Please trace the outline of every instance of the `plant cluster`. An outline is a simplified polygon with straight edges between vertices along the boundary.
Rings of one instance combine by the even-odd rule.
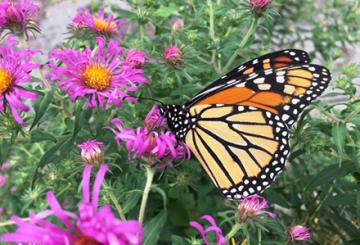
[[[32,1],[7,1],[0,2],[0,233],[2,242],[41,244],[180,244],[283,244],[303,242],[310,244],[360,244],[360,104],[357,81],[360,69],[358,65],[344,62],[351,44],[360,44],[360,0],[309,1],[305,0],[174,0],[127,0],[128,11],[106,1],[93,1],[85,8],[79,9],[68,28],[68,38],[49,54],[29,48],[27,41],[40,35],[41,14],[46,4],[43,0],[41,5]],[[245,61],[267,52],[287,48],[307,48],[315,62],[328,67],[334,76],[331,86],[322,98],[306,109],[292,130],[291,154],[286,165],[286,170],[262,196],[254,195],[239,201],[226,200],[218,192],[184,143],[177,141],[175,135],[168,129],[155,101],[159,100],[167,104],[182,104],[209,83]],[[47,63],[38,63],[38,56],[47,56]]]

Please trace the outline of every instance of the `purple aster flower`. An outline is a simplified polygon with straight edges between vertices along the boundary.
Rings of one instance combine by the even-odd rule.
[[[84,168],[82,182],[82,201],[79,206],[77,214],[64,210],[52,192],[47,192],[47,199],[50,209],[41,212],[37,214],[30,213],[30,221],[24,221],[18,217],[11,217],[17,226],[17,230],[13,233],[4,234],[1,239],[3,242],[25,243],[49,245],[57,244],[62,245],[74,244],[79,245],[83,244],[94,245],[102,244],[107,245],[119,244],[140,245],[142,241],[143,233],[143,229],[138,221],[123,221],[116,218],[112,212],[110,206],[106,205],[98,209],[98,203],[100,190],[108,165],[102,164],[98,172],[94,184],[92,194],[90,192],[90,176],[92,167],[88,165]],[[58,226],[46,220],[47,217],[55,217],[62,222],[63,226]]]
[[[245,222],[250,218],[255,218],[260,215],[265,214],[271,217],[272,218],[276,218],[276,216],[274,213],[264,210],[269,207],[267,201],[263,198],[257,195],[253,195],[243,199],[241,203],[240,203],[238,207],[238,211],[237,215],[238,215],[239,222]]]
[[[252,10],[254,11],[258,11],[266,7],[270,2],[270,0],[250,0],[250,5]]]
[[[190,221],[190,223],[188,223],[199,231],[205,244],[206,245],[214,244],[215,243],[210,243],[207,237],[207,234],[210,232],[215,232],[216,236],[216,244],[219,245],[226,245],[226,240],[224,236],[223,235],[222,231],[218,225],[216,223],[213,217],[209,215],[205,215],[200,218],[207,221],[210,223],[210,226],[206,228],[205,228],[199,223],[195,221]]]
[[[299,225],[297,225],[289,228],[288,231],[289,240],[293,242],[298,241],[306,241],[311,239],[311,235],[309,230],[307,227]]]
[[[140,67],[145,64],[146,60],[146,56],[144,52],[139,50],[132,49],[128,51],[126,58],[126,63],[131,66],[134,67]]]
[[[3,187],[6,183],[7,179],[4,175],[0,175],[0,187]]]
[[[124,128],[122,122],[116,118],[111,121],[116,126],[117,130],[110,128],[115,135],[115,140],[119,146],[121,141],[125,142],[127,151],[132,155],[132,158],[142,158],[146,164],[155,165],[161,168],[171,167],[174,160],[179,159],[190,158],[190,152],[188,147],[182,143],[177,142],[175,135],[169,131],[156,131],[160,129],[153,126],[158,126],[160,125],[151,124],[152,128],[144,127],[140,127],[136,129]],[[153,110],[149,113],[153,115]]]
[[[1,31],[8,28],[11,32],[18,33],[23,33],[28,40],[29,36],[29,30],[35,30],[39,32],[39,30],[36,25],[37,23],[37,15],[40,9],[39,5],[34,2],[30,0],[15,0],[17,1],[9,0],[5,0],[0,3],[0,27]]]
[[[89,29],[95,33],[108,36],[113,36],[124,37],[127,27],[128,23],[124,20],[119,19],[115,19],[113,15],[109,15],[108,17],[105,17],[104,8],[100,8],[98,12],[98,16],[96,17],[92,15],[89,9],[85,8],[78,9],[77,15],[73,18],[71,26],[77,29],[82,29],[84,28]]]
[[[98,141],[94,140],[88,140],[78,145],[81,151],[81,155],[82,159],[85,163],[92,164],[98,163],[101,164],[103,160],[103,151],[102,153],[103,142]]]
[[[171,47],[167,47],[164,51],[164,57],[166,62],[173,65],[180,65],[184,62],[181,50],[178,47],[174,46],[169,46]]]
[[[51,80],[59,80],[58,87],[65,91],[70,97],[71,101],[75,101],[79,97],[85,100],[89,108],[94,108],[99,104],[102,109],[105,109],[105,103],[108,105],[114,104],[117,108],[121,106],[123,100],[135,102],[137,100],[126,93],[137,91],[141,83],[147,83],[147,79],[143,76],[143,70],[134,68],[127,65],[125,61],[120,58],[123,50],[115,40],[110,40],[107,48],[104,37],[99,37],[96,39],[97,47],[95,54],[89,49],[82,51],[77,51],[72,49],[58,50],[51,51],[50,57],[59,61],[63,64],[57,68],[54,61],[50,63],[52,70],[50,77]]]
[[[38,96],[36,94],[21,87],[22,84],[32,82],[32,78],[30,72],[34,69],[39,67],[39,65],[31,63],[32,56],[41,51],[35,51],[28,49],[20,50],[16,50],[15,47],[19,42],[14,39],[12,35],[8,36],[3,45],[0,45],[0,111],[4,112],[6,109],[6,104],[9,108],[14,118],[19,124],[23,124],[24,122],[20,116],[18,111],[22,111],[26,112],[30,110],[28,106],[24,104],[22,100],[25,99],[35,100]]]
[[[149,129],[159,128],[163,128],[165,126],[166,122],[165,118],[162,116],[158,107],[159,106],[154,105],[150,111],[147,115],[145,119],[145,127],[147,127]]]

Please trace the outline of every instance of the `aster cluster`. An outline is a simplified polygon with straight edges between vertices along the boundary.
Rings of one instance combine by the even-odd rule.
[[[111,129],[115,136],[115,140],[119,146],[121,142],[125,142],[126,148],[130,155],[130,158],[135,159],[142,159],[144,163],[151,165],[156,165],[161,168],[173,166],[173,162],[177,159],[190,158],[190,153],[188,147],[184,144],[177,141],[175,135],[170,131],[164,131],[165,119],[160,114],[160,110],[155,105],[146,117],[144,127],[138,127],[137,129],[125,128],[121,120],[116,118],[112,120],[112,124],[117,128],[115,129],[111,128]]]

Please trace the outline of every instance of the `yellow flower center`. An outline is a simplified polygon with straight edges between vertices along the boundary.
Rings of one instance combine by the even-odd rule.
[[[83,82],[89,87],[96,90],[101,91],[107,89],[110,85],[111,80],[111,76],[107,68],[101,65],[97,64],[93,65],[88,65],[83,72],[82,77]]]
[[[12,78],[11,74],[2,68],[0,68],[0,95],[5,93],[11,87],[13,79]]]
[[[106,21],[100,19],[94,18],[94,27],[96,31],[103,32],[111,32],[116,27],[114,23],[110,22],[110,24]]]

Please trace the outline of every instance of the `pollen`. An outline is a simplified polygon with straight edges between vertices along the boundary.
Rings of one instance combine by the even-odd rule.
[[[95,64],[97,65],[88,65],[85,69],[82,74],[82,79],[85,84],[89,87],[93,89],[95,89],[99,91],[102,91],[106,89],[110,86],[111,80],[111,76],[107,68],[99,64]]]
[[[13,79],[10,73],[5,70],[2,68],[0,68],[0,95],[1,95],[8,91],[10,88],[12,84]]]
[[[85,235],[81,234],[79,235],[78,235],[75,239],[72,244],[75,245],[100,245],[102,244],[98,242],[94,239]]]
[[[113,32],[111,31],[115,28],[115,24],[111,22],[109,23],[106,21],[100,19],[94,18],[94,29],[97,31],[105,33],[108,32]]]

